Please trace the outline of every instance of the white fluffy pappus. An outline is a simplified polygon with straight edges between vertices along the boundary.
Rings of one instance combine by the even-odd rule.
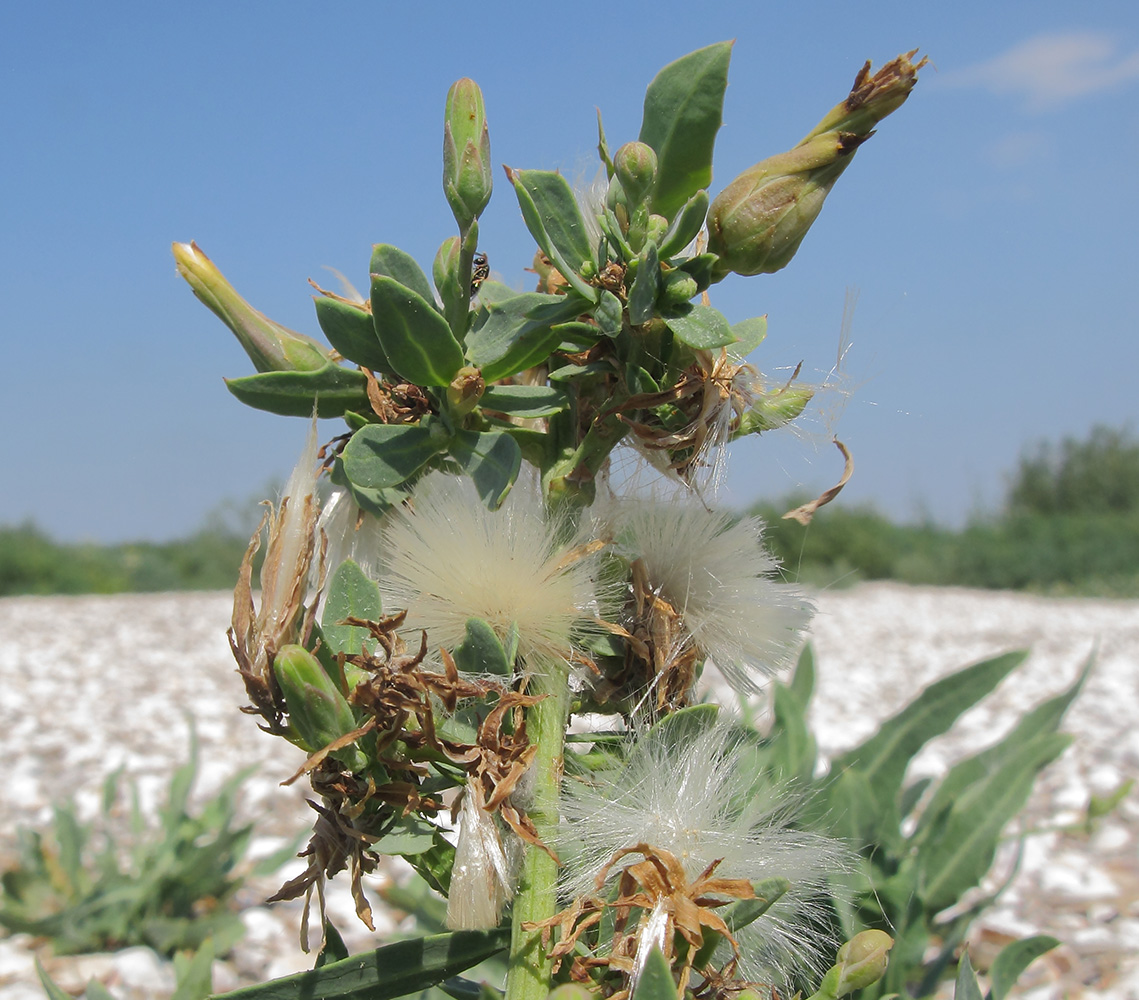
[[[709,657],[736,691],[749,694],[759,690],[752,674],[770,674],[784,665],[795,650],[814,610],[808,600],[795,588],[772,579],[779,565],[762,544],[763,524],[758,518],[746,518],[734,523],[729,513],[709,510],[694,500],[617,501],[612,516],[620,548],[629,559],[642,559],[651,588],[678,610],[690,639],[704,656]]]
[[[477,930],[497,927],[505,904],[512,898],[519,851],[510,849],[517,846],[513,833],[506,832],[507,841],[504,845],[493,815],[483,808],[477,790],[469,785],[464,791],[459,819],[459,832],[448,897],[447,926],[455,930]]]
[[[503,638],[516,625],[521,656],[533,665],[545,659],[567,659],[570,654],[575,630],[594,619],[597,596],[594,575],[595,560],[574,550],[583,540],[558,541],[564,533],[560,524],[547,518],[536,482],[519,481],[497,512],[486,509],[469,478],[436,472],[422,480],[411,505],[393,512],[384,536],[386,607],[408,610],[407,631],[426,630],[431,649],[452,649],[464,638],[467,619],[482,618]]]
[[[595,892],[595,878],[618,850],[642,843],[671,852],[693,880],[716,860],[715,877],[760,880],[776,876],[789,880],[790,890],[740,938],[745,975],[758,981],[785,980],[790,970],[826,969],[836,943],[820,932],[818,898],[828,890],[828,877],[851,868],[851,854],[841,841],[793,826],[802,799],[792,791],[757,779],[746,745],[735,742],[726,726],[718,724],[687,740],[677,740],[660,728],[638,735],[623,766],[593,775],[591,780],[566,778],[561,806],[563,823],[557,850],[564,861],[559,889],[567,899]],[[620,876],[620,863],[607,874],[611,883]],[[632,854],[625,863],[637,862],[641,856]]]

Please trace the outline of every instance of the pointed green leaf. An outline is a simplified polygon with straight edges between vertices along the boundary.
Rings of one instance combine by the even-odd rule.
[[[729,355],[742,360],[765,340],[767,332],[767,315],[744,320],[732,325],[731,329],[733,334],[736,338],[736,342],[729,347]]]
[[[365,641],[371,638],[369,631],[362,627],[337,624],[347,618],[353,617],[375,621],[382,617],[382,605],[379,587],[374,581],[368,578],[355,560],[347,559],[336,568],[328,584],[322,620],[321,631],[326,644],[333,653],[358,654],[363,651]]]
[[[526,225],[538,245],[575,291],[593,303],[597,300],[598,290],[583,279],[579,273],[587,260],[596,266],[589,235],[572,190],[565,178],[555,172],[535,170],[513,170],[508,168],[507,172],[513,184]]]
[[[1056,731],[1065,713],[1086,680],[1093,662],[1089,656],[1080,675],[1069,688],[1025,714],[1011,732],[998,743],[954,765],[941,781],[923,813],[916,832],[919,839],[958,798],[966,789],[1000,767],[1030,742]]]
[[[383,489],[397,486],[406,481],[446,447],[446,439],[433,433],[432,428],[425,421],[415,425],[372,424],[356,432],[345,447],[341,456],[345,476],[353,483],[367,489]]]
[[[955,904],[966,890],[978,885],[992,863],[1003,829],[1023,807],[1031,792],[1037,772],[1061,754],[1071,741],[1071,736],[1054,733],[1043,735],[1021,747],[995,771],[960,794],[953,806],[935,828],[918,856],[918,891],[931,915]]]
[[[954,1000],[982,1000],[982,993],[969,959],[967,951],[961,956],[956,979],[954,994]]]
[[[55,983],[44,969],[38,958],[35,958],[35,965],[36,971],[42,986],[49,1000],[74,1000],[74,998]]]
[[[213,991],[213,964],[215,956],[215,947],[212,939],[206,939],[189,960],[185,959],[183,953],[176,953],[174,957],[174,966],[177,985],[169,1000],[205,1000]],[[95,1000],[88,989],[87,1000]]]
[[[602,292],[598,304],[593,313],[602,334],[608,337],[615,337],[621,334],[623,309],[620,301],[613,293],[606,290]]]
[[[654,944],[630,1000],[678,1000],[678,990],[673,980],[670,966],[659,947]]]
[[[789,687],[777,683],[773,699],[773,750],[772,769],[785,780],[809,782],[813,775],[817,757],[816,742],[807,724],[806,708],[800,701],[796,693]]]
[[[117,1000],[114,996],[103,983],[96,979],[90,978],[84,989],[84,994],[85,1000]],[[207,993],[201,994],[202,999],[209,993],[207,989]],[[200,1000],[200,998],[195,998],[195,1000]]]
[[[392,369],[376,335],[370,310],[336,298],[316,296],[314,300],[318,321],[329,343],[346,359],[376,372],[390,374]]]
[[[371,282],[372,318],[379,341],[394,371],[408,381],[420,386],[447,386],[463,364],[463,353],[446,320],[436,309],[432,298],[426,298],[389,276],[373,274]]]
[[[654,304],[659,293],[661,280],[659,259],[656,247],[650,242],[639,258],[636,276],[629,294],[628,307],[630,322],[634,325],[642,325],[652,317]]]
[[[972,665],[928,686],[918,698],[885,722],[871,738],[837,758],[832,764],[832,775],[850,768],[857,769],[869,782],[879,806],[885,808],[895,803],[911,758],[931,739],[947,731],[961,714],[978,702],[1026,658],[1026,652],[1013,652]]]
[[[665,66],[650,83],[645,96],[643,118],[639,139],[652,147],[658,155],[658,174],[652,197],[652,212],[671,218],[699,190],[708,188],[711,181],[713,148],[717,132],[722,123],[722,110],[732,43],[722,42],[697,50]]]
[[[521,464],[521,450],[516,441],[507,433],[495,431],[480,432],[459,431],[451,443],[449,450],[463,472],[474,481],[478,494],[489,509],[498,509],[517,477]]]
[[[314,968],[319,969],[334,962],[350,957],[348,949],[335,925],[329,920],[324,921],[324,943],[315,961]]]
[[[551,416],[568,407],[568,398],[562,388],[551,386],[506,385],[502,386],[488,386],[478,404],[484,409],[509,414],[516,417],[535,418]]]
[[[816,674],[813,647],[808,643],[802,647],[794,673],[791,680],[790,687],[805,710],[808,708],[813,694]]]
[[[416,261],[404,251],[394,246],[385,244],[376,244],[373,248],[369,271],[371,275],[383,275],[389,277],[415,293],[428,303],[434,303],[434,294],[431,283]]]
[[[665,317],[665,323],[677,338],[695,349],[711,350],[735,343],[736,338],[725,316],[713,307],[700,304],[689,304],[677,308],[673,315]]]
[[[330,363],[323,368],[312,371],[273,371],[225,380],[226,386],[233,395],[246,405],[279,415],[311,417],[316,402],[319,418],[341,417],[348,410],[370,410],[366,389],[366,378],[362,372]]]
[[[986,1000],[1004,1000],[1023,971],[1037,958],[1060,945],[1060,941],[1048,935],[1037,935],[1012,942],[1005,946],[998,954],[989,971],[991,989]]]
[[[704,224],[709,205],[709,197],[706,190],[699,190],[687,201],[676,215],[666,232],[659,248],[660,259],[665,260],[682,251],[696,238]]]
[[[217,995],[215,1000],[328,1000],[387,1000],[421,992],[503,951],[509,944],[510,931],[507,927],[490,931],[463,931],[401,941],[306,972]]]

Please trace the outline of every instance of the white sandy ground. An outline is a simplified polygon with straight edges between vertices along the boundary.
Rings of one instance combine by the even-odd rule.
[[[267,853],[310,823],[301,788],[277,787],[300,764],[300,752],[258,731],[253,719],[235,710],[244,699],[224,635],[231,600],[227,594],[0,599],[0,752],[9,772],[0,786],[0,867],[10,864],[16,826],[46,823],[52,799],[72,794],[93,815],[103,775],[121,766],[139,781],[145,805],[152,810],[187,751],[186,711],[195,716],[202,745],[201,797],[245,763],[260,762],[242,797],[247,816],[259,817],[254,852]],[[1056,827],[1077,822],[1091,792],[1105,795],[1139,772],[1139,602],[1039,598],[1014,594],[874,584],[820,594],[813,636],[819,674],[812,719],[824,754],[853,745],[930,682],[969,662],[1014,648],[1032,648],[1031,658],[984,704],[963,717],[954,732],[925,749],[912,774],[941,773],[952,761],[998,739],[1025,709],[1068,686],[1093,648],[1098,647],[1097,668],[1066,721],[1075,745],[1042,778],[1028,810],[1028,826]],[[1005,939],[1035,932],[1052,933],[1066,944],[1034,965],[1018,992],[1035,1000],[1086,997],[1139,1000],[1139,793],[1138,788],[1090,835],[1054,832],[1032,836],[1013,886],[976,930],[972,944],[982,964]],[[63,985],[77,993],[91,974],[105,981],[120,998],[168,996],[173,981],[169,969],[144,949],[82,958],[52,959],[42,944],[17,936],[0,940],[0,1000],[41,998],[31,962],[36,951]],[[228,960],[215,965],[215,989],[222,990],[310,967],[295,943],[299,905],[258,905],[299,862],[276,879],[247,887],[243,896],[248,933]],[[374,946],[374,937],[356,922],[343,884],[332,893],[331,912],[355,951]],[[378,914],[378,932],[391,928],[391,917]]]

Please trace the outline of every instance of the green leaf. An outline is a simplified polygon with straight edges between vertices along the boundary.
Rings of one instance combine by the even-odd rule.
[[[318,321],[328,341],[345,359],[378,372],[390,374],[392,369],[376,335],[370,310],[333,297],[314,296],[314,301]]]
[[[535,170],[513,170],[508,168],[507,173],[514,186],[526,226],[537,243],[574,290],[591,302],[597,302],[598,290],[579,276],[582,266],[587,260],[596,266],[588,232],[571,188],[563,176],[555,172]]]
[[[978,702],[1026,658],[1026,652],[1013,652],[972,665],[932,684],[915,700],[884,723],[871,738],[832,761],[831,774],[835,776],[850,768],[858,770],[867,780],[879,805],[884,808],[894,805],[910,760],[930,739],[947,731],[961,714]]]
[[[616,337],[622,331],[622,317],[623,309],[620,301],[613,293],[606,290],[602,292],[599,302],[593,313],[602,334],[608,337]]]
[[[182,952],[174,954],[174,968],[177,985],[169,1000],[205,1000],[213,991],[213,979],[212,975],[215,950],[212,939],[206,939],[188,960]],[[95,1000],[88,989],[88,1000]]]
[[[55,983],[43,968],[38,958],[35,958],[35,965],[36,971],[45,992],[50,1000],[74,1000],[74,998]]]
[[[477,432],[469,431],[459,431],[450,445],[449,451],[464,473],[474,481],[478,494],[489,509],[498,509],[517,477],[521,464],[521,450],[517,442],[507,433],[496,431]]]
[[[705,221],[709,205],[708,191],[700,190],[690,198],[676,215],[663,237],[659,250],[660,259],[665,260],[685,249],[698,234]]]
[[[1030,742],[1057,730],[1065,713],[1086,680],[1093,662],[1089,656],[1080,675],[1069,688],[1025,714],[1011,732],[996,744],[955,764],[939,783],[919,822],[916,833],[919,838],[953,805],[965,790],[1000,767]]]
[[[696,349],[710,350],[736,343],[736,338],[725,316],[713,307],[700,304],[687,304],[676,309],[673,315],[665,317],[665,323],[678,339]]]
[[[1056,938],[1046,935],[1038,935],[1011,942],[999,952],[990,969],[989,973],[991,988],[986,1000],[1003,1000],[1024,970],[1038,957],[1059,946],[1060,942]]]
[[[280,415],[311,417],[316,402],[318,416],[322,418],[341,417],[348,410],[370,409],[366,389],[366,378],[362,372],[330,363],[323,368],[309,371],[273,371],[225,380],[227,388],[237,399],[251,407]]]
[[[977,980],[972,968],[967,952],[962,954],[958,967],[954,993],[954,1000],[982,1000],[982,994]]]
[[[416,425],[373,424],[358,430],[347,443],[341,456],[345,475],[351,482],[367,489],[381,489],[395,487],[409,479],[446,446],[446,440],[433,433],[431,426],[424,421]]]
[[[385,244],[375,244],[373,250],[369,270],[370,274],[387,276],[413,292],[428,303],[434,303],[434,292],[426,275],[415,260],[404,251],[394,246]]]
[[[701,189],[707,189],[711,181],[713,148],[717,132],[722,123],[722,110],[732,43],[722,42],[697,50],[665,66],[650,83],[645,96],[643,118],[639,139],[652,147],[658,156],[658,171],[651,202],[653,212],[670,218]]]
[[[476,314],[475,321],[467,337],[467,356],[471,364],[478,366],[487,382],[494,382],[543,362],[561,341],[562,335],[557,326],[589,310],[590,304],[573,295],[567,296],[538,293],[521,293],[487,302]]]
[[[504,950],[509,944],[510,931],[507,927],[488,931],[463,931],[401,941],[306,972],[217,995],[216,1000],[347,1000],[389,1000],[418,992],[445,980]]]
[[[419,386],[447,386],[463,364],[463,351],[443,316],[436,309],[429,289],[427,298],[391,277],[373,274],[371,282],[371,299],[373,323],[384,352],[396,374]]]
[[[732,344],[729,349],[729,353],[734,357],[742,360],[762,343],[766,337],[767,331],[767,315],[744,320],[732,325],[731,330],[736,339],[736,343]]]
[[[719,715],[719,706],[712,703],[705,703],[686,707],[665,716],[650,728],[650,736],[664,747],[684,747],[716,725]]]
[[[364,651],[364,641],[370,638],[369,630],[361,627],[337,624],[347,618],[354,617],[375,621],[382,617],[382,602],[378,585],[366,576],[355,560],[346,559],[335,570],[329,582],[321,624],[322,635],[332,653],[358,654]]]
[[[673,980],[671,970],[667,960],[658,946],[654,945],[648,957],[631,1000],[678,1000],[678,990]]]
[[[339,932],[331,921],[325,919],[324,926],[324,943],[314,963],[314,968],[318,969],[349,957],[349,952]]]
[[[812,646],[808,642],[802,649],[794,672],[791,680],[790,687],[805,710],[809,706],[813,693],[815,682],[815,660]]]
[[[1044,735],[1022,747],[984,780],[975,783],[959,796],[953,806],[933,829],[918,856],[918,891],[930,914],[936,913],[956,903],[966,890],[978,885],[992,863],[1003,829],[1023,807],[1031,792],[1037,772],[1061,754],[1071,742],[1071,736],[1053,733]]]
[[[551,386],[510,385],[492,385],[487,388],[478,404],[483,408],[519,417],[534,418],[551,416],[568,407],[568,399],[562,388]]]
[[[434,844],[439,829],[418,816],[411,814],[397,821],[388,833],[383,836],[377,845],[377,849],[387,855],[415,855],[430,850]]]
[[[790,687],[776,684],[773,699],[773,770],[787,781],[809,782],[813,775],[817,756],[816,742],[807,725],[806,707]]]
[[[513,670],[513,663],[493,629],[486,621],[478,618],[471,618],[466,621],[465,637],[456,648],[452,651],[456,665],[461,672],[476,674],[492,674],[509,676]]]
[[[85,1000],[117,1000],[114,996],[103,983],[96,979],[90,978],[84,989],[84,994]],[[201,994],[201,997],[208,995],[208,990],[206,994]]]
[[[659,293],[661,280],[659,259],[656,247],[650,242],[639,258],[636,276],[629,294],[628,302],[629,320],[634,325],[642,325],[652,317],[654,304]]]

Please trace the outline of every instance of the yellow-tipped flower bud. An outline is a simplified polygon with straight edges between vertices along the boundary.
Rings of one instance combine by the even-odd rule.
[[[315,370],[324,367],[331,359],[330,352],[312,339],[282,326],[255,309],[241,297],[213,263],[195,243],[172,243],[178,273],[190,284],[195,295],[231,329],[259,372],[276,371]]]
[[[444,192],[461,230],[465,232],[484,210],[491,196],[493,184],[489,139],[483,96],[477,84],[469,78],[463,78],[451,86],[446,99],[443,156],[444,163],[443,180]]]
[[[629,142],[619,148],[613,158],[614,170],[631,207],[641,204],[651,191],[657,172],[657,154],[650,146],[642,142]]]
[[[852,159],[854,151],[873,134],[874,125],[902,105],[917,81],[917,71],[926,62],[911,63],[913,51],[892,61],[871,77],[869,61],[860,71],[848,98],[834,108],[794,149],[759,162],[738,177],[714,199],[708,214],[709,250],[720,257],[717,272],[720,278],[730,271],[745,275],[776,272],[790,261],[820,211],[830,189]]]

